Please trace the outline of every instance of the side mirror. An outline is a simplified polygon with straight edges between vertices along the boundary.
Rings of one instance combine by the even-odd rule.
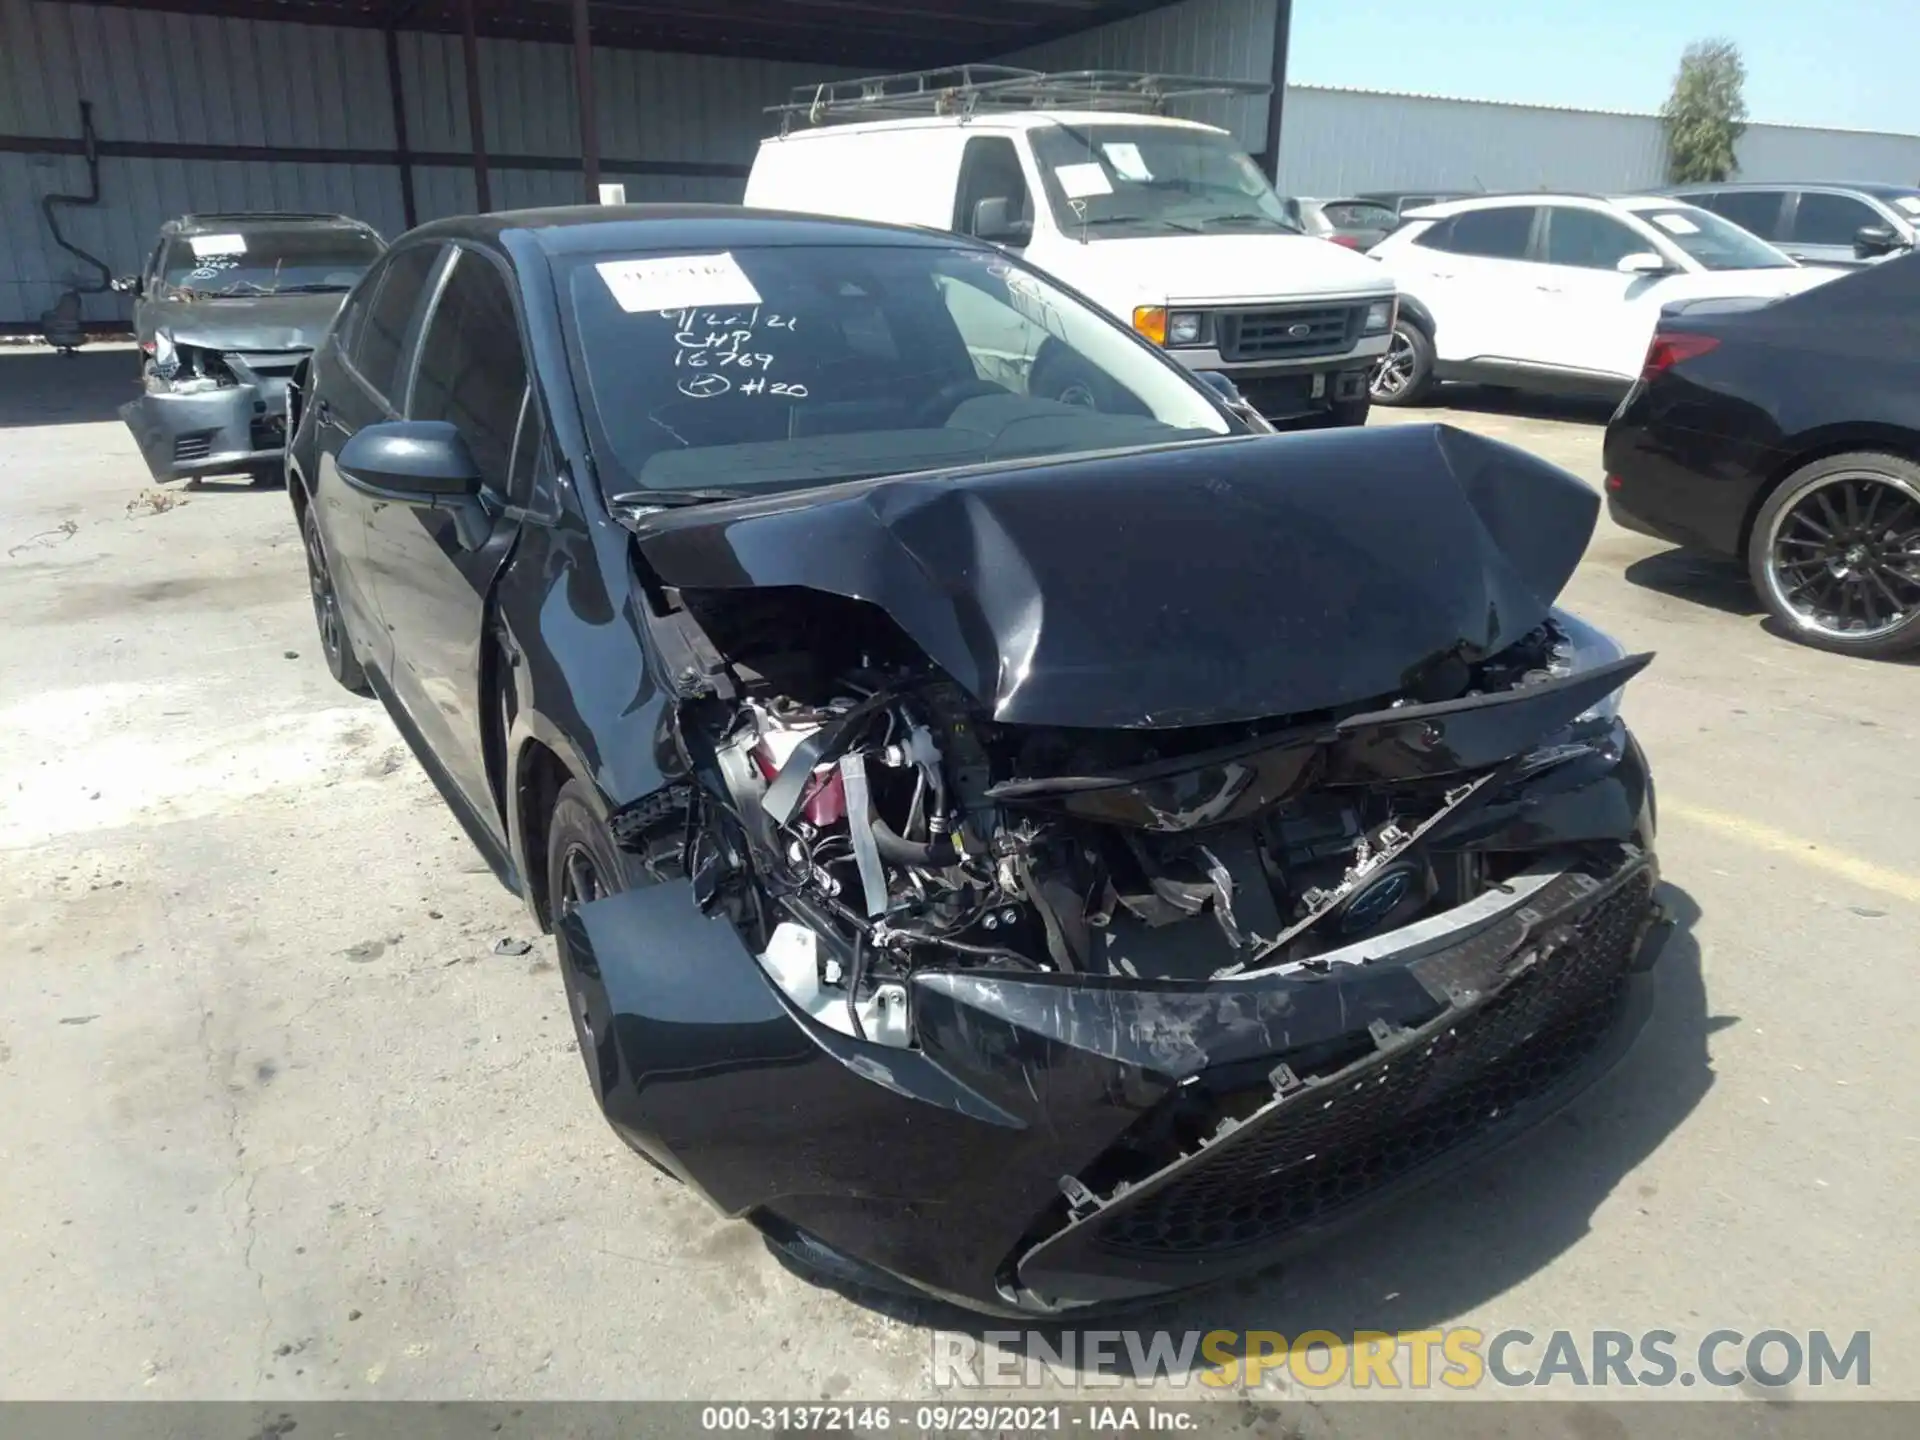
[[[1856,255],[1865,258],[1888,254],[1897,249],[1904,248],[1903,242],[1890,225],[1879,224],[1862,227],[1855,233],[1853,244]]]
[[[1012,218],[1012,201],[1007,197],[990,197],[976,202],[972,218],[972,232],[975,237],[990,243],[1020,246],[1027,244],[1032,238],[1032,225],[1030,221]]]
[[[369,425],[353,435],[340,450],[337,463],[343,478],[359,489],[386,500],[425,507],[446,506],[479,497],[482,479],[463,438],[453,424],[442,421],[394,421]]]
[[[111,290],[118,293],[139,295],[143,288],[141,278],[136,275],[114,277],[110,282]]]
[[[1622,257],[1617,263],[1616,268],[1621,273],[1642,276],[1653,276],[1668,274],[1673,267],[1661,256],[1654,252],[1635,252]]]

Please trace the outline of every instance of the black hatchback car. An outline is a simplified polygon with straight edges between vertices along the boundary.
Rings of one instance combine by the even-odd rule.
[[[1759,598],[1787,635],[1841,653],[1880,657],[1920,649],[1920,256],[1904,256],[1779,301],[1721,299],[1670,304],[1657,324],[1642,375],[1611,420],[1604,444],[1609,509],[1617,523],[1682,546],[1743,561]]]
[[[1132,1301],[1247,1270],[1439,1172],[1550,1110],[1620,1053],[1659,939],[1651,781],[1617,704],[1644,663],[1553,604],[1598,516],[1589,488],[1520,450],[1434,425],[1274,437],[1125,327],[999,249],[949,235],[728,208],[593,208],[440,221],[403,237],[363,283],[297,383],[288,476],[327,661],[343,684],[376,692],[480,850],[557,936],[570,1013],[597,1102],[623,1139],[814,1273],[943,1295],[980,1310],[1035,1314]],[[1029,396],[1029,376],[1080,369],[1099,408]]]

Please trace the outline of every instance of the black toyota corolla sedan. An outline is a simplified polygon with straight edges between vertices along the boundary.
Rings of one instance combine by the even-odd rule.
[[[1744,560],[1758,598],[1788,633],[1807,643],[1842,653],[1880,657],[1920,648],[1920,256],[1895,259],[1784,300],[1695,300],[1669,305],[1658,322],[1642,375],[1609,424],[1604,449],[1610,513],[1620,524],[1676,544]]]
[[[1645,662],[1553,604],[1587,543],[1599,501],[1581,482],[1514,448],[1435,425],[1277,437],[1088,303],[997,249],[942,234],[722,208],[591,208],[440,221],[404,236],[359,287],[297,386],[288,476],[326,658],[338,680],[378,695],[481,852],[557,936],[570,1012],[596,1099],[626,1142],[813,1271],[1019,1315],[1125,1304],[1256,1267],[1515,1132],[1600,1072],[1630,1036],[1665,922],[1655,902],[1652,784],[1617,706]],[[1080,371],[1099,408],[1029,397],[1029,375]]]

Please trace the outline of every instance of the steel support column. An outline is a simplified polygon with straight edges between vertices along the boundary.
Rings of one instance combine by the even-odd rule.
[[[1275,0],[1274,32],[1271,59],[1271,89],[1266,129],[1264,161],[1269,175],[1278,185],[1283,113],[1286,88],[1292,0]]]
[[[462,0],[461,9],[463,57],[477,212],[486,213],[492,209],[481,90],[473,0]]]
[[[590,204],[599,200],[600,164],[595,87],[593,74],[588,0],[572,0],[573,37],[582,165],[584,176],[584,198]]]
[[[418,223],[416,202],[408,135],[400,56],[396,29],[388,28],[384,34],[396,152],[396,166],[399,180],[405,228],[411,229]]]

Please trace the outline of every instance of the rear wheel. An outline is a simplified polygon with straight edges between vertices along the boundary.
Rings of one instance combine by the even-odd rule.
[[[1390,406],[1419,405],[1430,399],[1435,383],[1433,378],[1434,350],[1431,339],[1417,326],[1405,320],[1397,322],[1389,342],[1389,348],[1370,372],[1368,389],[1372,403]]]
[[[371,692],[364,671],[354,654],[317,520],[310,504],[301,509],[301,530],[309,574],[311,600],[318,637],[328,670],[335,680],[352,693],[366,695]]]
[[[1816,461],[1795,472],[1769,497],[1756,518],[1748,548],[1749,576],[1765,607],[1798,641],[1840,653],[1880,657],[1920,648],[1920,465],[1893,455],[1857,451]]]

